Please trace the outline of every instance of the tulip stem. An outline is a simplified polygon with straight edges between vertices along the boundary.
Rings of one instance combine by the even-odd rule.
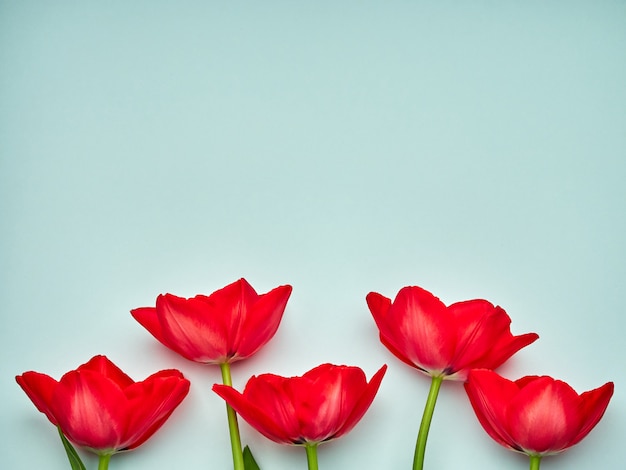
[[[112,454],[103,454],[105,455],[100,455],[99,459],[98,470],[108,470],[109,463]]]
[[[414,457],[413,466],[413,470],[422,470],[424,465],[425,452],[427,439],[432,418],[439,391],[443,380],[443,376],[433,376],[421,423],[419,430]]]
[[[236,411],[227,403],[226,406],[231,444],[234,468],[234,470],[244,470],[244,463],[241,442]],[[232,381],[229,363],[222,363],[220,367],[222,375],[223,384],[232,387]]]
[[[308,470],[318,470],[318,466],[317,451],[318,443],[307,443],[305,446],[307,458],[308,466]]]
[[[530,458],[530,470],[539,470],[540,466],[541,456],[537,455],[531,455]]]

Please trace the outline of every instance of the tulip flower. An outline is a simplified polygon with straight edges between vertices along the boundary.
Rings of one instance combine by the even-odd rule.
[[[16,377],[18,383],[40,412],[44,413],[52,424],[58,427],[62,435],[77,445],[97,454],[100,460],[99,470],[107,469],[112,454],[134,449],[151,437],[164,423],[188,393],[190,384],[178,370],[162,370],[139,382],[135,382],[107,358],[100,355],[66,374],[58,381],[45,374],[30,371]]]
[[[490,437],[503,446],[511,450],[526,454],[530,457],[530,470],[538,470],[542,457],[560,453],[581,441],[598,423],[606,410],[614,390],[614,384],[609,382],[598,388],[579,394],[566,383],[547,376],[528,376],[515,381],[510,381],[489,370],[472,370],[469,375],[469,379],[465,384],[467,395],[479,421]]]
[[[317,446],[321,443],[341,437],[352,429],[363,416],[371,404],[378,390],[386,369],[386,364],[367,382],[364,372],[358,367],[342,366],[323,364],[307,372],[303,376],[287,378],[271,374],[264,374],[250,378],[242,394],[230,386],[215,384],[212,389],[235,409],[249,424],[266,437],[277,443],[305,446],[309,470],[317,470]]]
[[[207,296],[200,295],[187,299],[168,294],[157,296],[156,307],[137,308],[131,311],[132,316],[159,341],[166,346],[191,361],[208,364],[220,364],[230,363],[250,357],[271,339],[276,333],[292,289],[289,285],[280,286],[265,294],[259,295],[245,279],[241,279]]]
[[[414,470],[423,469],[426,441],[439,390],[443,380],[465,381],[470,370],[476,368],[495,369],[519,350],[535,341],[539,337],[534,332],[514,337],[510,330],[511,319],[502,308],[482,299],[459,302],[447,306],[431,293],[419,287],[403,287],[398,293],[394,301],[375,292],[368,293],[366,300],[380,333],[380,340],[395,356],[408,365],[431,377],[431,385],[418,436],[413,466]]]
[[[216,364],[220,366],[224,385],[232,385],[230,364],[252,356],[273,337],[277,330],[292,290],[290,285],[280,286],[260,296],[244,278],[214,292],[208,296],[200,295],[188,299],[169,294],[159,295],[156,300],[156,307],[142,307],[131,311],[132,316],[160,342],[189,360],[206,364]],[[243,459],[236,414],[227,404],[227,412],[233,457],[235,470],[243,470]]]

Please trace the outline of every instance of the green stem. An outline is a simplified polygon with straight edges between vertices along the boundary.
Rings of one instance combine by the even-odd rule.
[[[308,465],[308,470],[318,470],[318,466],[317,451],[318,443],[311,443],[305,445],[306,452]]]
[[[244,470],[244,463],[241,442],[236,411],[228,404],[226,404],[227,413],[232,452],[234,468],[234,470]],[[222,375],[223,384],[232,387],[232,381],[229,363],[222,363],[220,367]]]
[[[113,454],[106,454],[104,455],[100,455],[99,459],[98,470],[108,470],[109,460],[110,462],[111,456]]]
[[[443,380],[443,376],[434,376],[432,379],[430,388],[422,419],[417,439],[413,465],[413,470],[422,470],[424,464],[425,450],[430,426],[434,410],[441,384]]]
[[[539,470],[540,466],[541,456],[537,455],[531,455],[530,458],[530,470]]]

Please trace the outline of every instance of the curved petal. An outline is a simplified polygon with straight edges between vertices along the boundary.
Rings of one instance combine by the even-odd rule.
[[[455,356],[450,365],[450,375],[455,374],[454,380],[465,380],[470,369],[494,369],[499,366],[520,349],[535,341],[539,337],[535,333],[531,333],[515,337],[511,334],[510,329],[511,320],[505,310],[483,299],[478,299],[451,304],[448,308],[457,323],[457,345]]]
[[[376,292],[370,292],[366,297],[366,302],[376,324],[380,332],[381,336],[390,336],[388,314],[392,304],[391,299],[388,298]]]
[[[330,364],[323,364],[304,374],[301,380],[295,378],[290,381],[292,388],[292,395],[296,403],[299,422],[301,423],[302,435],[307,442],[321,442],[333,438],[340,430],[344,426],[367,384],[365,375],[362,370],[356,367],[342,366],[337,366]]]
[[[436,297],[429,292],[419,287],[411,286],[400,289],[393,303],[387,298],[377,293],[371,292],[366,298],[368,305],[380,332],[381,341],[390,351],[404,362],[428,373],[435,374],[442,373],[448,366],[454,352],[455,343],[454,326],[450,321],[450,317],[444,304]]]
[[[242,278],[214,292],[206,298],[206,303],[211,306],[213,320],[220,322],[224,332],[225,338],[225,347],[227,350],[228,358],[234,357],[238,350],[240,338],[242,337],[244,322],[249,310],[259,297],[253,287],[243,278]]]
[[[161,326],[162,335],[165,340],[164,344],[188,359],[199,363],[211,363],[224,362],[230,353],[228,343],[227,319],[216,311],[216,307],[203,296],[199,296],[189,299],[182,298],[169,294],[158,296],[156,309]]]
[[[32,371],[28,371],[19,376],[16,376],[16,381],[24,391],[39,411],[45,414],[49,421],[56,426],[58,423],[51,409],[51,405],[55,389],[59,385],[57,381],[47,375]]]
[[[475,364],[470,364],[471,368],[479,367],[491,369],[495,369],[501,365],[517,352],[535,341],[540,337],[535,333],[528,333],[516,336],[511,333],[510,328],[511,320],[507,313],[501,307],[496,306],[492,315],[498,320],[490,320],[497,326],[493,332],[493,338],[491,351],[484,357],[480,359],[480,367]]]
[[[130,414],[124,440],[121,445],[122,449],[133,449],[142,444],[158,430],[187,395],[191,383],[183,377],[182,373],[176,370],[165,370],[152,375],[143,381],[134,384],[125,389],[124,393],[128,399]]]
[[[490,370],[473,370],[469,372],[468,380],[464,385],[471,405],[480,423],[489,436],[501,445],[513,450],[521,451],[521,449],[509,432],[507,422],[507,408],[510,401],[519,391],[517,384],[502,377]]]
[[[95,372],[113,381],[122,389],[133,384],[134,382],[131,378],[105,356],[101,355],[95,356],[86,363],[80,366],[75,370],[79,371],[86,370]]]
[[[604,414],[607,408],[614,391],[614,385],[611,381],[598,388],[581,394],[578,408],[578,412],[582,419],[582,424],[573,440],[568,443],[568,448],[581,441],[597,424]]]
[[[362,418],[369,408],[373,401],[377,393],[383,378],[387,369],[387,365],[383,365],[374,375],[370,381],[361,392],[361,394],[358,400],[352,407],[350,414],[341,427],[334,436],[330,438],[338,438],[352,430],[355,426]]]
[[[239,337],[236,338],[236,359],[243,359],[251,356],[255,353],[274,336],[278,328],[292,290],[291,285],[284,285],[276,288],[265,294],[260,295],[256,301],[252,306],[248,306],[241,328]]]
[[[509,431],[517,443],[528,453],[543,454],[556,453],[564,450],[580,428],[581,422],[577,407],[579,398],[575,391],[566,383],[547,377],[538,377],[521,388],[518,394],[512,398],[509,404],[508,417]]]
[[[485,362],[485,368],[495,369],[505,362],[520,350],[536,341],[539,337],[539,335],[533,332],[515,336],[507,336],[505,341],[503,337],[494,347],[492,352]]]
[[[397,350],[401,350],[410,361],[428,371],[444,371],[449,365],[454,353],[456,338],[455,332],[456,326],[445,305],[435,296],[422,288],[413,286],[402,288],[396,297],[388,313],[388,319],[390,334],[386,336],[387,341],[393,344]]]
[[[251,402],[263,405],[265,414],[288,436],[291,443],[303,443],[306,439],[302,430],[302,421],[300,417],[300,404],[304,398],[299,392],[303,389],[300,385],[303,381],[306,385],[310,385],[310,381],[301,377],[293,377],[287,378],[272,374],[263,374],[256,377],[252,377],[245,386],[244,397]]]
[[[118,448],[124,433],[128,411],[126,398],[119,387],[111,380],[95,372],[84,370],[82,371],[71,371],[64,375],[55,390],[51,406],[53,414],[58,418],[58,424],[68,439],[79,445],[99,451],[106,451]]]
[[[142,307],[140,308],[134,309],[130,312],[133,317],[139,323],[149,332],[153,335],[153,337],[167,347],[177,352],[177,351],[174,345],[170,344],[169,339],[164,334],[161,322],[157,314],[157,309],[154,307]]]
[[[455,354],[450,366],[452,373],[462,370],[471,365],[475,368],[491,368],[482,364],[488,356],[494,344],[499,338],[502,333],[508,331],[510,319],[503,309],[501,314],[497,314],[494,305],[484,299],[476,299],[452,304],[447,308],[455,320],[457,327],[456,332],[457,336]]]
[[[239,392],[230,386],[215,384],[212,389],[216,393],[221,397],[247,422],[255,429],[269,439],[275,442],[285,444],[301,444],[290,433],[293,429],[286,430],[275,421],[276,414],[272,417],[267,414],[265,406],[268,400],[256,402],[249,399]],[[259,392],[263,395],[267,394],[271,400],[276,389],[263,387],[263,382],[260,382]],[[283,417],[282,424],[285,424],[289,416],[296,416],[286,412],[287,416]],[[280,400],[273,402],[279,404]]]
[[[424,373],[428,375],[438,375],[442,370],[438,370],[430,371],[423,368],[419,365],[415,363],[409,358],[404,355],[402,351],[396,349],[395,345],[389,343],[385,337],[384,338],[381,333],[379,337],[382,344],[395,356],[403,362],[408,365],[419,370],[419,371]]]

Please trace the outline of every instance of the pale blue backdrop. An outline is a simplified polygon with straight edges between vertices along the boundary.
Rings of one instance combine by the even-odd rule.
[[[191,364],[162,347],[130,317],[129,309],[152,304],[160,292],[186,296],[208,293],[244,276],[261,292],[287,282],[295,288],[277,336],[257,356],[233,369],[235,387],[242,388],[249,376],[265,372],[298,375],[323,362],[358,365],[370,376],[385,362],[390,367],[371,409],[352,433],[319,449],[320,469],[410,469],[416,434],[428,388],[428,380],[394,358],[380,343],[364,297],[371,290],[393,297],[403,285],[418,284],[450,302],[479,297],[502,305],[513,318],[513,333],[538,332],[541,338],[500,370],[509,378],[545,373],[566,380],[580,392],[614,380],[616,393],[604,419],[585,441],[564,455],[545,460],[541,469],[622,469],[623,438],[626,433],[624,316],[626,267],[626,3],[622,1],[318,2],[0,1],[0,263],[2,467],[13,469],[69,469],[54,429],[14,382],[15,375],[32,369],[58,377],[97,354],[106,354],[137,381],[161,368],[179,368],[192,380],[191,394],[154,438],[137,451],[112,458],[111,470],[168,468],[231,469],[223,401],[209,390],[220,378],[218,369]],[[478,425],[460,384],[444,383],[428,442],[427,469],[526,469],[527,460],[494,444]],[[265,470],[307,468],[303,449],[275,445],[241,422],[243,436]]]

